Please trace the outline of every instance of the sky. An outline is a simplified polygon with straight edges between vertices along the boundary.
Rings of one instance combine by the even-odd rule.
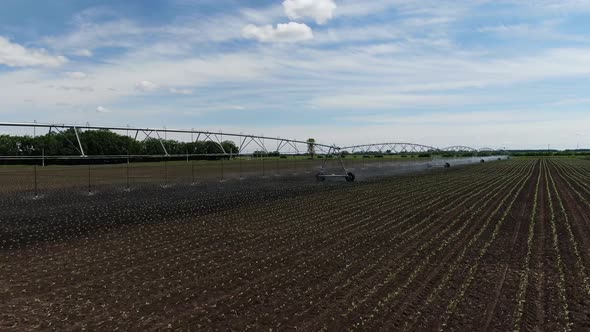
[[[590,148],[590,0],[280,0],[276,1],[200,0],[1,0],[0,9],[0,121],[145,126],[244,133],[305,140],[310,137],[327,144],[347,145],[383,142],[413,142],[439,147],[458,145],[511,149],[540,148]]]

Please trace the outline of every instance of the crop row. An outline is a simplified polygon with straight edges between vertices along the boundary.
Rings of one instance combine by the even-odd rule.
[[[410,206],[398,203],[403,197],[409,202],[421,201],[430,203],[437,193],[430,188],[442,183],[449,190],[468,186],[468,181],[455,183],[438,175],[427,178],[399,179],[390,186],[359,186],[332,197],[319,206],[310,203],[324,197],[321,193],[303,200],[291,199],[269,206],[263,203],[256,207],[213,211],[192,221],[178,219],[191,219],[194,210],[188,207],[175,216],[167,216],[142,214],[138,217],[151,217],[156,224],[136,224],[120,232],[100,232],[91,237],[63,238],[69,242],[77,240],[82,247],[88,246],[87,250],[78,251],[75,255],[58,245],[39,246],[34,254],[50,246],[53,250],[51,268],[66,273],[65,278],[46,278],[52,273],[43,274],[43,264],[32,263],[29,272],[36,271],[40,283],[47,281],[62,283],[61,288],[50,284],[42,286],[46,295],[40,294],[40,300],[49,304],[52,298],[70,298],[72,283],[78,290],[77,295],[87,299],[89,290],[102,289],[103,299],[118,299],[122,303],[134,297],[145,297],[148,304],[134,306],[135,313],[117,305],[102,309],[92,301],[77,306],[70,315],[96,307],[109,313],[118,308],[128,316],[145,314],[150,317],[150,311],[158,302],[175,301],[167,295],[181,296],[181,285],[198,275],[199,284],[211,295],[194,295],[201,304],[205,298],[215,299],[215,295],[244,288],[248,282],[231,280],[267,280],[274,272],[287,273],[296,253],[302,262],[309,260],[309,256],[298,254],[303,247],[313,248],[319,255],[335,248],[346,249],[357,229],[369,234],[371,218],[355,226],[354,221],[364,216],[359,211],[375,209],[381,213],[390,207],[392,215]],[[127,218],[127,212],[115,209],[115,213],[104,212],[96,216],[107,220]],[[390,200],[381,204],[371,198],[389,196]],[[334,210],[342,210],[344,218],[333,218]],[[108,317],[97,314],[97,324],[102,320],[108,321]],[[153,275],[153,281],[143,280],[142,275]],[[153,291],[163,285],[167,294]],[[354,202],[354,205],[342,205],[342,200]],[[134,279],[138,287],[125,284]],[[463,171],[447,173],[459,177]],[[338,238],[343,239],[336,245],[331,244]],[[193,266],[181,269],[184,263]],[[265,279],[252,279],[262,275]],[[372,222],[381,225],[379,219]],[[188,199],[181,204],[190,204]],[[129,212],[138,210],[129,207]],[[196,199],[196,204],[204,204]],[[30,299],[25,296],[21,301]],[[31,286],[30,282],[23,289]],[[163,217],[163,221],[155,222]]]
[[[126,245],[121,246],[117,244],[116,248],[122,248],[127,249],[128,253],[121,253],[123,258],[124,258],[122,262],[115,260],[111,261],[112,255],[107,255],[103,261],[107,261],[108,265],[103,267],[106,271],[113,270],[117,271],[120,267],[116,264],[128,265],[127,264],[142,266],[141,259],[145,260],[146,268],[149,269],[149,265],[152,265],[158,261],[153,259],[156,258],[148,256],[150,252],[154,254],[169,252],[172,255],[178,255],[182,253],[179,248],[174,248],[174,245],[178,243],[187,243],[182,239],[175,239],[168,243],[172,247],[164,248],[161,242],[153,242],[159,244],[150,250],[144,250],[148,248],[138,248],[136,243],[146,243],[146,239],[151,237],[145,237],[134,238],[130,238]],[[214,247],[224,248],[225,243],[222,241],[223,233],[217,236],[210,234],[204,234],[203,238],[207,238],[211,244],[210,246],[205,246],[202,252],[195,252],[190,249],[186,250],[186,253],[189,257],[193,255],[200,258],[206,259],[206,256],[216,256]],[[244,211],[239,212],[235,215],[229,215],[224,211],[212,214],[208,219],[213,219],[209,221],[203,220],[200,221],[207,224],[195,229],[197,234],[191,233],[187,234],[187,240],[192,236],[199,236],[198,232],[204,231],[209,232],[211,227],[214,222],[228,220],[233,220],[234,225],[236,219],[231,219],[243,215]],[[286,214],[290,217],[285,221],[290,228],[296,228],[306,230],[304,226],[305,223],[314,223],[314,218],[307,219],[305,215],[297,214]],[[84,271],[76,268],[73,271],[76,276],[72,278],[68,278],[63,282],[67,283],[76,282],[80,277],[91,276],[98,280],[101,274],[98,275],[91,273],[93,271]],[[265,222],[261,225],[261,230],[268,226],[272,223],[277,221],[275,215],[269,214],[273,211],[258,211],[268,213],[268,218],[262,219],[269,222]],[[331,229],[338,229],[334,223],[339,219],[330,218],[329,213],[323,212],[327,214],[323,219],[331,221],[325,225]],[[138,249],[143,253],[148,253],[148,255],[134,259],[133,255],[128,255],[133,251]],[[277,229],[278,234],[288,234],[289,229]],[[120,277],[120,272],[112,275],[109,277],[113,278],[113,283],[116,283],[116,278]],[[301,211],[308,211],[303,204],[299,206],[295,206],[295,208]],[[231,227],[232,222],[229,222],[224,225],[218,225],[222,230],[226,227]],[[111,251],[102,249],[95,252],[100,254],[108,253]],[[170,229],[174,229],[180,225],[172,223],[168,225]],[[96,240],[91,242],[102,242],[109,239],[101,237]],[[65,260],[61,263],[71,268],[71,265]],[[273,252],[271,247],[265,247],[264,250],[269,252]],[[164,255],[161,261],[166,261],[170,256]],[[143,234],[143,232],[125,234],[126,236],[130,235]],[[266,243],[259,238],[254,240],[258,243]],[[80,258],[82,261],[89,258],[81,255]],[[81,284],[78,282],[79,287],[86,286],[90,286],[87,284]],[[363,203],[371,204],[371,200],[366,201],[360,201]],[[125,271],[127,273],[134,272],[133,268]],[[188,228],[196,226],[193,224],[188,224]],[[158,228],[159,232],[166,229],[167,228]],[[211,264],[212,268],[217,268],[216,264]],[[317,213],[319,211],[310,211],[310,214]],[[245,258],[250,253],[244,252]],[[51,287],[52,292],[56,289]],[[318,231],[317,226],[314,231]],[[71,258],[71,254],[66,256]],[[299,220],[297,219],[304,217],[303,219]],[[238,227],[240,225],[235,225],[234,227]],[[292,200],[289,204],[293,204]],[[179,240],[183,242],[175,242]],[[111,266],[114,262],[115,266]],[[101,267],[99,263],[97,267]],[[216,219],[217,216],[221,219]],[[360,207],[363,208],[362,203]],[[196,239],[199,244],[198,237],[197,239]],[[219,252],[220,255],[224,253]],[[148,226],[146,229],[150,229]],[[314,230],[308,230],[308,232]],[[125,237],[120,237],[125,239]]]
[[[280,287],[289,287],[289,284],[296,284],[300,278],[313,277],[313,270],[309,268],[321,264],[329,264],[330,259],[322,260],[323,257],[329,254],[333,256],[333,252],[338,252],[338,247],[343,248],[340,250],[346,250],[352,245],[357,242],[356,238],[357,238],[364,233],[355,231],[344,237],[346,241],[337,240],[337,242],[342,243],[340,246],[328,245],[341,237],[324,237],[323,243],[322,241],[319,247],[329,249],[327,250],[320,250],[315,247],[308,247],[314,252],[313,256],[299,262],[295,261],[295,270],[302,269],[304,272],[299,274],[296,279],[278,281]],[[383,218],[375,218],[374,214],[371,218],[376,219],[376,224],[388,224],[389,222],[382,223],[383,221],[388,219],[386,213],[380,213],[380,217],[383,216]],[[301,296],[314,293],[308,288],[302,292]],[[368,224],[368,220],[363,220],[361,224],[364,229],[368,229],[364,225]],[[382,234],[391,230],[391,227],[389,230],[383,229],[377,234]],[[259,280],[258,278],[257,283],[266,283],[265,279]],[[247,297],[249,293],[245,293],[240,296]],[[336,257],[342,257],[342,251]],[[346,265],[341,267],[341,269],[347,269]],[[313,308],[314,304],[307,304]],[[419,205],[416,210],[420,210]],[[239,301],[241,299],[235,299],[235,301]],[[396,219],[400,220],[398,215]],[[363,240],[360,240],[364,243],[367,243]],[[302,311],[303,314],[307,308]],[[368,230],[373,231],[370,227]],[[395,201],[390,202],[394,203]]]
[[[195,191],[177,187],[148,193],[141,199],[103,194],[69,202],[71,196],[44,198],[30,210],[31,225],[17,222],[26,218],[26,213],[9,208],[8,234],[18,237],[34,233],[55,233],[41,241],[27,241],[0,250],[0,329],[11,326],[42,329],[134,329],[151,330],[192,328],[201,330],[224,329],[378,330],[385,328],[400,330],[445,329],[529,329],[538,326],[584,329],[584,304],[589,296],[588,253],[590,228],[583,211],[590,205],[590,163],[580,161],[554,160],[516,160],[388,178],[345,185],[285,183],[260,187],[245,185],[238,189]],[[87,222],[99,225],[91,232],[85,231]],[[547,315],[534,315],[533,309],[547,310]],[[70,223],[65,233],[58,223]],[[47,217],[56,223],[38,221]],[[535,291],[546,285],[544,294]]]
[[[515,177],[509,176],[497,177],[497,181],[493,181],[489,182],[489,186],[481,187],[479,191],[473,192],[472,196],[478,198],[470,203],[470,205],[464,206],[470,200],[466,199],[458,204],[454,205],[453,210],[457,210],[460,213],[447,215],[446,217],[452,216],[451,221],[445,222],[445,227],[414,251],[411,258],[406,260],[395,270],[389,273],[387,282],[389,282],[405,268],[411,265],[411,270],[409,275],[405,281],[397,286],[383,297],[380,298],[376,306],[371,310],[371,314],[361,322],[357,322],[357,326],[361,326],[361,324],[367,324],[376,317],[386,316],[388,311],[394,309],[397,311],[402,309],[398,306],[389,305],[389,302],[407,290],[410,284],[414,281],[416,277],[420,276],[426,267],[431,265],[431,261],[440,253],[445,251],[449,245],[458,243],[456,242],[468,226],[476,226],[472,223],[480,213],[509,185],[513,184]],[[448,266],[443,257],[442,261],[437,262],[443,266]],[[439,219],[433,222],[440,222],[445,214],[444,212]],[[459,224],[458,228],[453,232],[450,231],[457,225],[455,224]],[[433,245],[439,244],[434,248],[428,248]]]
[[[464,266],[469,266],[471,262],[464,262],[473,252],[477,243],[482,242],[482,237],[487,231],[495,216],[499,215],[503,207],[507,206],[511,197],[515,197],[518,195],[511,196],[516,192],[524,185],[533,170],[534,164],[527,163],[523,173],[523,169],[511,179],[509,179],[510,186],[502,188],[501,192],[503,195],[496,204],[486,209],[487,218],[481,216],[486,220],[482,223],[478,223],[474,226],[480,227],[478,231],[469,238],[459,244],[456,249],[460,251],[452,262],[447,263],[438,268],[445,272],[438,282],[434,283],[432,287],[425,296],[424,303],[412,313],[410,314],[405,328],[411,330],[413,326],[422,316],[426,312],[427,308],[433,305],[437,301],[441,301],[440,295],[449,288],[449,284],[452,280],[453,276]]]
[[[464,296],[467,289],[471,286],[473,282],[483,256],[485,255],[492,244],[497,237],[500,230],[503,224],[519,196],[532,175],[530,172],[524,179],[524,181],[520,181],[517,187],[515,187],[515,194],[509,193],[505,198],[508,203],[504,210],[504,212],[499,215],[499,219],[495,221],[495,224],[490,238],[483,244],[469,268],[466,272],[464,281],[460,285],[455,295],[447,305],[444,313],[441,318],[440,326],[444,327],[446,326],[450,317],[455,313],[455,309]],[[486,225],[490,223],[497,212],[501,212],[500,209],[502,205],[499,205],[495,213],[489,216],[485,223]],[[482,234],[484,229],[482,228]]]
[[[517,296],[517,308],[514,314],[514,330],[516,331],[520,330],[521,323],[524,307],[530,272],[530,262],[533,249],[535,233],[535,227],[537,220],[539,205],[539,190],[541,186],[542,175],[546,175],[547,170],[544,161],[542,161],[535,188],[534,197],[534,201],[530,216],[529,223],[527,241],[527,250],[525,259],[522,265],[521,276],[521,280],[519,284]]]
[[[581,281],[586,295],[590,297],[590,278],[588,277],[588,273],[581,254],[580,245],[574,233],[569,215],[563,200],[560,195],[555,181],[552,174],[550,172],[549,177],[551,184],[559,205],[560,212],[564,221],[563,225],[564,224],[566,228],[569,241],[573,249],[574,254],[576,258],[576,262],[575,264],[576,268],[579,272]],[[563,176],[562,170],[558,169],[559,176]],[[586,183],[578,179],[577,183]]]

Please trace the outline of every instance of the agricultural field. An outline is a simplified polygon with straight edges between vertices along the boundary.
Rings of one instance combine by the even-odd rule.
[[[354,183],[309,181],[308,176],[276,177],[194,186],[178,183],[170,188],[147,186],[128,191],[102,189],[89,196],[70,190],[52,191],[32,200],[29,181],[15,181],[16,175],[1,177],[7,184],[0,193],[0,330],[152,330],[173,329],[196,330],[407,330],[516,330],[577,331],[590,329],[590,161],[577,159],[517,159],[367,179]]]
[[[263,179],[277,177],[285,178],[298,177],[312,178],[320,169],[324,163],[323,159],[312,159],[290,156],[286,158],[238,158],[230,160],[185,160],[150,162],[141,162],[83,165],[49,165],[44,167],[29,165],[8,165],[0,166],[0,192],[21,192],[27,190],[34,194],[35,186],[38,194],[54,191],[73,190],[91,192],[116,189],[130,189],[149,186],[167,186],[206,183],[250,179]],[[396,171],[424,166],[431,161],[427,158],[395,158],[391,155],[386,158],[364,158],[360,156],[350,156],[342,160],[347,169],[365,177],[379,175],[386,175]],[[326,163],[327,169],[342,173],[340,161],[332,159]]]

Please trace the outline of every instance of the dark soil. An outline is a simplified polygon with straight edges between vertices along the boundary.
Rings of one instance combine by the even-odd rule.
[[[161,168],[141,170],[143,179],[155,178],[159,181],[135,181],[126,192],[126,176],[121,183],[107,180],[125,168],[101,170],[105,181],[92,181],[90,195],[84,182],[54,174],[35,198],[28,179],[31,168],[2,170],[0,197],[0,330],[278,330],[478,330],[584,330],[590,328],[590,225],[590,162],[574,160],[514,160],[376,178],[363,177],[360,182],[330,181],[316,183],[311,170],[293,168],[278,174],[226,179],[222,183],[211,174],[192,186],[190,169],[181,174],[170,170],[167,186],[158,175]],[[532,243],[527,242],[532,229]]]

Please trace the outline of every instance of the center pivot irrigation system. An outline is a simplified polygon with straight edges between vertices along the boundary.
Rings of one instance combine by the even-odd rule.
[[[355,180],[355,175],[347,170],[342,159],[342,152],[346,151],[352,153],[362,152],[395,153],[478,152],[498,151],[489,148],[479,149],[463,146],[455,146],[442,149],[425,145],[410,143],[382,143],[358,145],[343,147],[312,142],[260,135],[254,135],[195,130],[121,126],[97,126],[88,124],[82,125],[15,122],[0,122],[0,128],[11,128],[13,133],[25,130],[28,135],[36,136],[38,129],[46,130],[50,133],[60,133],[70,130],[75,133],[75,140],[67,140],[79,155],[61,156],[46,156],[43,151],[43,156],[0,156],[0,159],[75,159],[84,158],[93,159],[142,157],[147,158],[176,157],[203,156],[203,154],[170,154],[166,146],[166,139],[171,138],[183,141],[198,142],[212,142],[219,146],[222,153],[218,155],[231,157],[234,153],[225,149],[222,143],[227,139],[232,139],[237,145],[239,155],[250,154],[255,152],[289,154],[293,155],[311,152],[325,155],[320,171],[316,175],[317,181],[322,181],[328,178],[343,178],[347,181],[351,182]],[[89,155],[85,153],[84,145],[80,133],[89,130],[108,130],[144,142],[149,139],[155,139],[159,141],[162,153],[158,155]],[[338,166],[335,171],[329,172],[328,165],[330,159],[335,160]],[[210,156],[214,154],[206,154]]]

